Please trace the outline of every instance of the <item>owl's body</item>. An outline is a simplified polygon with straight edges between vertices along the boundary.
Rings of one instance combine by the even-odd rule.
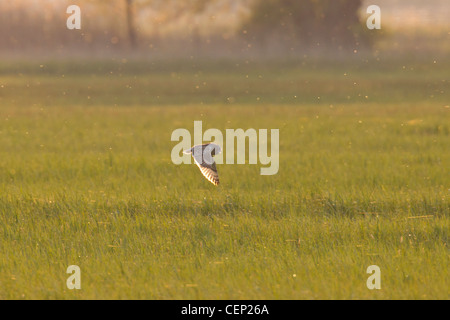
[[[210,144],[197,145],[188,150],[184,151],[185,154],[192,154],[195,162],[206,179],[212,183],[217,186],[219,183],[219,177],[217,171],[216,164],[213,158],[213,156],[220,153],[222,151],[218,145],[208,143]]]

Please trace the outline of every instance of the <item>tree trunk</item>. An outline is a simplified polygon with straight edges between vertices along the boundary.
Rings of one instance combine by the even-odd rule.
[[[137,46],[137,41],[136,32],[134,24],[134,15],[133,4],[133,0],[125,0],[126,4],[126,16],[127,20],[128,36],[129,42],[131,47],[134,48]]]

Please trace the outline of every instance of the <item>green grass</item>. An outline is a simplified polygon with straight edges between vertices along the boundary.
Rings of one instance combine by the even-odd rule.
[[[448,250],[450,168],[449,65],[431,62],[362,62],[337,65],[315,63],[220,63],[212,65],[119,62],[87,63],[4,63],[0,65],[0,290],[0,299],[389,299],[449,299]],[[173,165],[169,156],[175,144],[169,140],[174,128],[193,129],[193,120],[203,120],[203,128],[280,129],[280,170],[276,176],[259,176],[260,165],[218,165],[222,185],[215,187],[203,178],[195,165]],[[67,290],[65,269],[72,263],[81,267],[82,290]],[[375,264],[381,268],[381,290],[368,290],[366,268]]]

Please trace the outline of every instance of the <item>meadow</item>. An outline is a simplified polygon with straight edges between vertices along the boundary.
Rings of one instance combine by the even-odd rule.
[[[448,249],[450,168],[450,61],[420,60],[387,60],[370,58],[350,61],[182,61],[129,61],[120,59],[105,61],[4,61],[0,63],[0,299],[449,299]],[[217,188],[203,178],[195,165],[174,165],[171,161],[171,132],[179,127],[193,130],[194,120],[203,120],[203,128],[280,129],[280,169],[276,176],[260,176],[260,165],[218,165],[221,183]],[[69,290],[66,285],[68,265],[78,265],[81,270],[81,290]],[[381,270],[381,290],[368,290],[366,268],[376,264]]]

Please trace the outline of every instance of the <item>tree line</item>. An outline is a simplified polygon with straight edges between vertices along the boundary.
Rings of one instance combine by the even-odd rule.
[[[83,28],[76,32],[71,32],[63,28],[66,15],[63,6],[71,1],[66,0],[51,8],[43,7],[41,11],[25,6],[13,8],[4,3],[0,6],[0,51],[19,50],[38,47],[44,50],[62,50],[75,47],[81,50],[99,48],[103,50],[114,50],[121,49],[134,50],[170,48],[190,48],[194,51],[206,50],[221,52],[223,47],[228,47],[232,51],[254,51],[262,52],[276,48],[279,52],[338,49],[343,50],[352,50],[357,47],[370,48],[372,39],[359,15],[363,0],[156,0],[80,0],[76,3],[82,8],[83,20]],[[232,21],[216,29],[212,28],[214,17],[234,17]],[[172,26],[178,26],[179,30],[174,32]]]

